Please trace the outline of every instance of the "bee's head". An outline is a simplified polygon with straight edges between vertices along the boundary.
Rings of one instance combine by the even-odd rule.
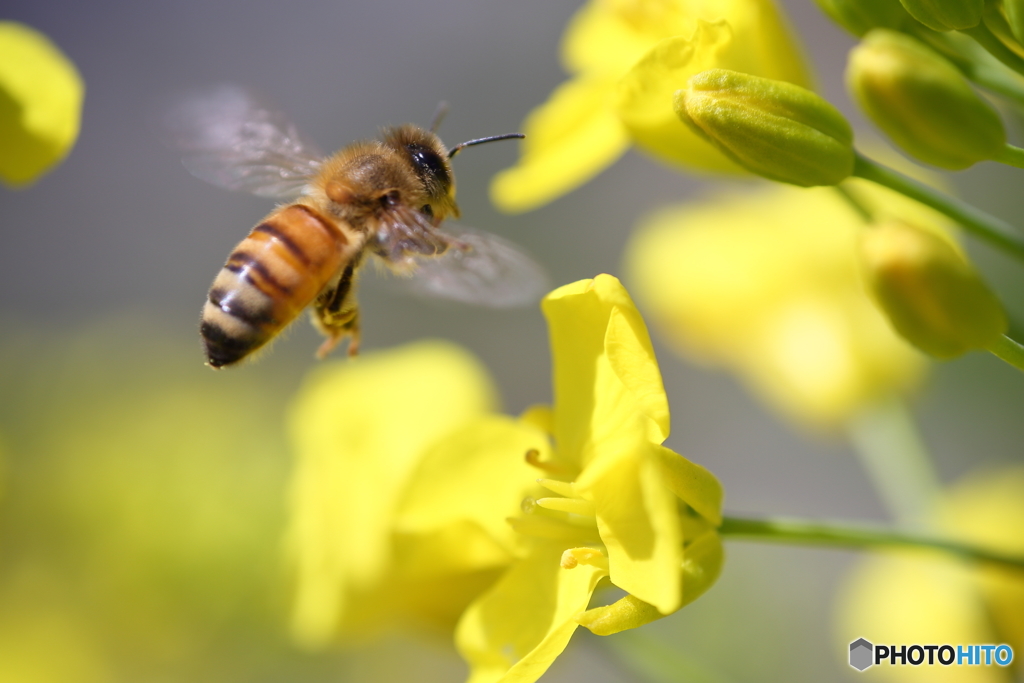
[[[438,136],[433,133],[412,125],[406,125],[386,131],[383,137],[383,143],[395,150],[406,159],[422,187],[427,201],[421,209],[436,223],[450,216],[458,218],[460,212],[455,200],[455,182],[449,159],[449,153]]]

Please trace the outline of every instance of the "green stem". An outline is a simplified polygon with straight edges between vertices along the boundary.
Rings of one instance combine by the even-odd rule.
[[[1006,143],[1006,145],[997,157],[992,160],[1018,168],[1024,168],[1024,149]]]
[[[848,422],[849,438],[860,458],[879,496],[893,518],[902,524],[918,528],[926,525],[941,490],[941,485],[926,448],[920,438],[909,412],[900,400],[892,398],[867,407]]]
[[[1007,554],[966,543],[909,532],[880,527],[829,522],[811,521],[789,518],[752,519],[726,516],[718,531],[724,538],[745,539],[765,542],[863,549],[893,548],[902,549],[925,549],[942,551],[966,560],[996,564],[1015,569],[1024,569],[1024,556]]]
[[[984,48],[991,55],[1008,67],[1019,74],[1024,75],[1024,58],[1008,48],[983,22],[977,26],[969,29],[962,30],[961,33],[968,35]]]
[[[866,223],[871,224],[874,220],[874,216],[872,212],[864,202],[847,186],[842,184],[833,186],[834,189],[862,220]]]
[[[1024,261],[1024,240],[1011,225],[981,210],[953,197],[948,196],[857,154],[853,175],[876,183],[889,188],[936,210],[960,224],[963,228],[1017,258]]]
[[[988,347],[989,351],[1005,362],[1019,370],[1024,371],[1024,346],[1014,340],[1006,335],[1001,335],[996,342]]]

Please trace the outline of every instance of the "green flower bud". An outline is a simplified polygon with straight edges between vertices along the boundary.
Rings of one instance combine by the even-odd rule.
[[[873,28],[887,28],[898,30],[913,20],[901,4],[893,0],[816,0],[819,7],[837,23],[851,33],[860,37]]]
[[[1005,130],[997,111],[974,91],[960,72],[943,57],[910,36],[882,29],[876,29],[868,33],[863,40],[850,54],[846,75],[847,85],[853,97],[867,114],[896,144],[920,160],[947,169],[958,170],[995,157],[1004,149],[1006,141]]]
[[[981,23],[985,0],[900,0],[905,9],[916,19],[927,27],[937,31],[961,30],[971,28]]]
[[[852,128],[839,111],[813,92],[792,84],[722,69],[713,69],[693,75],[689,80],[686,89],[675,92],[674,109],[681,120],[736,162],[751,171],[770,179],[802,186],[835,185],[851,175],[854,163]]]
[[[1007,319],[1000,303],[959,249],[946,239],[932,232],[902,222],[890,222],[867,229],[861,242],[859,254],[870,292],[897,332],[920,350],[939,358],[953,358],[973,349],[987,348],[1007,330]]]

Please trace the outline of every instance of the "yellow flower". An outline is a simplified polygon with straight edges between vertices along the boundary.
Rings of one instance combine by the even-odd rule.
[[[574,77],[559,87],[545,104],[532,111],[525,122],[521,161],[497,176],[492,186],[492,199],[501,209],[513,212],[537,208],[584,183],[623,154],[631,142],[664,161],[690,169],[738,173],[742,170],[680,122],[673,111],[673,95],[693,74],[712,68],[725,68],[808,87],[810,77],[782,16],[770,0],[591,0],[574,15],[563,37],[563,64]]]
[[[0,154],[0,180],[13,186],[29,185],[67,154],[77,138],[84,90],[81,78],[73,63],[44,35],[25,25],[5,20],[0,25],[0,140],[4,141]]]
[[[937,553],[909,553],[903,552],[870,556],[862,561],[848,579],[840,600],[837,635],[846,644],[861,636],[874,643],[897,644],[1009,644],[1018,654],[1024,646],[1024,578],[1013,570],[964,564]],[[1024,554],[1024,539],[1019,532],[1024,526],[1024,468],[993,470],[975,475],[951,489],[939,505],[935,517],[937,530],[944,535],[1009,554]],[[879,666],[877,675],[891,681],[950,681],[973,683],[1010,683],[1013,672],[998,666]]]
[[[637,626],[672,612],[699,596],[716,579],[722,560],[720,541],[713,528],[720,522],[722,490],[712,474],[660,445],[669,433],[668,404],[645,325],[624,288],[614,277],[604,275],[560,288],[547,297],[542,305],[549,322],[554,370],[554,408],[533,408],[523,419],[552,435],[553,448],[541,440],[527,458],[547,474],[539,483],[549,491],[545,497],[527,500],[522,517],[511,520],[515,529],[531,539],[525,556],[467,609],[456,631],[456,644],[471,666],[471,683],[536,680],[558,656],[580,622],[602,635]],[[630,595],[613,605],[586,611],[593,592],[604,577]]]
[[[450,628],[461,612],[455,642],[471,667],[471,681],[536,680],[561,652],[580,623],[602,635],[638,626],[675,611],[701,594],[716,580],[722,564],[722,544],[714,529],[720,521],[722,489],[712,474],[660,445],[670,429],[667,401],[645,326],[621,284],[608,275],[553,291],[543,304],[550,323],[555,371],[555,408],[532,408],[519,420],[491,413],[494,395],[486,375],[466,353],[434,341],[317,370],[292,408],[291,431],[299,462],[292,489],[291,544],[298,568],[297,633],[310,645],[335,637],[366,637],[392,626]],[[592,594],[604,578],[629,594],[617,602],[587,610]]]
[[[873,400],[914,387],[925,366],[919,354],[897,336],[866,294],[857,269],[856,246],[864,221],[832,188],[803,189],[778,185],[757,192],[725,194],[714,200],[666,209],[650,217],[635,234],[625,262],[638,298],[680,353],[708,364],[727,367],[742,376],[755,393],[782,412],[809,426],[833,426]],[[862,183],[850,183],[852,191],[875,211],[878,219],[901,218],[922,225],[936,225],[937,218],[917,205]]]
[[[291,545],[299,579],[294,621],[297,636],[311,646],[335,637],[367,636],[402,623],[449,632],[466,604],[493,581],[512,559],[517,540],[505,521],[534,487],[534,473],[521,457],[538,439],[537,431],[491,413],[496,397],[487,374],[468,353],[441,342],[427,342],[329,365],[315,372],[292,407],[290,425],[298,465],[292,483]]]

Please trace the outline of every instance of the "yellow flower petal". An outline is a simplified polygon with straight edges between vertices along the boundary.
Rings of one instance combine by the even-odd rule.
[[[709,531],[688,543],[685,548],[685,557],[683,565],[683,595],[682,606],[689,604],[705,593],[717,580],[720,575],[724,561],[724,548],[720,537],[715,531]]]
[[[581,564],[572,569],[564,569],[559,565],[564,545],[548,542],[538,545],[528,557],[514,565],[490,590],[475,601],[465,612],[456,630],[456,645],[471,667],[468,683],[516,682],[529,683],[538,679],[564,649],[577,626],[575,617],[585,610],[598,582],[607,574],[598,566]]]
[[[571,73],[593,70],[621,75],[641,58],[654,43],[667,36],[692,33],[701,8],[692,6],[714,4],[705,2],[696,3],[660,0],[656,2],[640,2],[608,0],[594,0],[581,7],[570,20],[562,40],[562,61],[567,71]]]
[[[522,128],[526,137],[521,144],[521,159],[517,165],[498,174],[491,185],[491,199],[499,209],[509,212],[527,211],[544,204],[586,182],[624,153],[628,145],[626,133],[611,105],[615,92],[615,80],[604,76],[581,76],[564,84],[554,91],[547,102],[531,112]]]
[[[528,464],[524,456],[531,448],[540,451],[542,461],[550,458],[547,434],[527,424],[504,416],[493,415],[479,418],[444,438],[427,451],[402,499],[394,527],[400,533],[425,533],[461,522],[471,522],[480,526],[489,537],[499,541],[511,551],[518,539],[506,519],[519,513],[523,498],[538,495],[537,470]]]
[[[26,185],[34,181],[67,154],[77,138],[84,91],[84,84],[75,66],[47,37],[32,28],[16,22],[0,21],[0,140],[4,141],[0,154],[0,180],[14,186]]]
[[[341,624],[358,630],[358,624],[347,624],[356,597],[400,592],[385,582],[393,559],[392,529],[402,493],[429,446],[441,437],[492,409],[495,394],[487,376],[476,360],[460,349],[441,342],[424,342],[393,351],[365,355],[356,360],[325,365],[313,373],[292,408],[289,425],[298,462],[292,485],[293,514],[290,535],[298,573],[295,625],[300,637],[311,644],[327,640]]]
[[[717,11],[704,13],[692,31],[669,37],[652,46],[649,52],[631,68],[620,83],[618,108],[623,121],[637,145],[661,159],[692,169],[732,173],[745,172],[686,126],[681,126],[672,106],[674,93],[685,86],[690,76],[709,69],[726,69],[809,87],[809,78],[798,48],[790,36],[783,19],[771,2],[758,0],[734,0],[730,2],[711,3]]]
[[[546,405],[534,405],[527,408],[519,418],[525,423],[547,434],[552,434],[554,431],[554,420],[552,408]]]
[[[669,433],[668,406],[646,327],[628,294],[616,278],[601,274],[596,278],[567,285],[549,294],[541,305],[548,320],[553,353],[555,402],[554,433],[560,457],[570,459],[579,467],[585,467],[597,444],[604,438],[619,439],[636,430],[647,439],[660,443]]]
[[[596,635],[607,636],[626,630],[639,627],[657,620],[666,616],[651,605],[632,595],[628,594],[612,604],[591,609],[578,616],[577,621]]]
[[[692,169],[739,174],[747,173],[707,141],[679,121],[672,107],[674,92],[685,85],[690,76],[722,64],[720,54],[732,40],[731,29],[724,21],[713,24],[702,23],[694,36],[677,36],[663,40],[645,55],[643,59],[626,74],[619,85],[618,111],[622,121],[634,142],[646,151],[663,160]]]
[[[733,31],[734,43],[723,57],[728,63],[719,64],[718,68],[732,69],[762,77],[785,81],[807,88],[812,88],[812,77],[801,46],[792,31],[788,21],[775,0],[705,0],[701,4],[715,8],[715,13],[708,12],[702,18],[709,22],[720,17],[729,23]]]
[[[333,633],[313,633],[313,638],[305,638],[306,632],[297,629],[297,634],[307,645],[320,645],[330,635],[336,634],[340,638],[359,641],[389,630],[407,631],[416,630],[444,638],[449,637],[467,605],[499,579],[513,558],[505,545],[492,538],[478,523],[470,521],[455,521],[441,528],[414,534],[396,532],[391,535],[389,561],[371,585],[350,587],[341,620]]]
[[[667,615],[679,608],[681,602],[682,542],[677,500],[663,482],[662,469],[656,446],[643,439],[631,439],[624,437],[616,440],[605,439],[598,454],[584,470],[574,485],[580,494],[595,504],[598,529],[609,558],[611,582]]]
[[[680,607],[692,602],[705,592],[717,579],[720,574],[724,558],[721,540],[717,533],[709,532],[702,535],[686,546],[682,578],[682,591],[683,597]],[[626,596],[612,604],[587,610],[576,619],[579,623],[597,635],[610,635],[629,629],[636,628],[668,615],[633,595]]]
[[[632,302],[628,300],[629,304],[611,309],[608,320],[604,348],[608,363],[613,373],[629,391],[636,409],[649,420],[647,427],[647,439],[658,444],[668,437],[670,426],[669,408],[659,369],[645,324]],[[621,286],[616,279],[615,284]]]
[[[722,503],[724,494],[721,484],[713,474],[705,468],[664,447],[658,447],[656,451],[662,468],[661,476],[665,486],[700,515],[716,526],[721,524]]]

